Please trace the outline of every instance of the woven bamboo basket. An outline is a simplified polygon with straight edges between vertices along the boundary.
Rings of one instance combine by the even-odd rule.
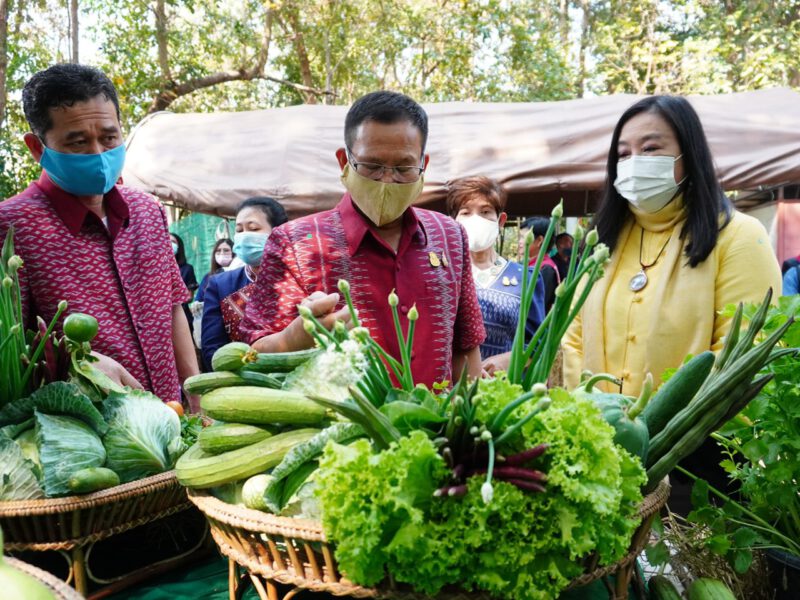
[[[333,545],[327,541],[319,522],[283,517],[225,503],[203,490],[189,490],[188,497],[205,515],[211,527],[211,533],[221,553],[229,559],[229,584],[231,600],[241,597],[243,583],[252,582],[261,600],[280,600],[278,583],[290,586],[290,591],[283,596],[283,600],[289,600],[303,589],[341,597],[405,600],[430,600],[428,596],[416,593],[406,588],[390,586],[375,588],[367,588],[354,584],[341,574],[335,561]],[[636,560],[647,543],[652,520],[665,504],[669,495],[669,485],[665,479],[652,493],[645,497],[637,512],[642,521],[633,536],[628,553],[615,564],[597,568],[596,558],[587,559],[585,573],[571,582],[567,589],[578,587],[603,579],[608,587],[610,596],[616,600],[626,600]],[[439,594],[438,600],[488,600],[490,596],[477,592],[469,593],[456,590]],[[246,572],[240,577],[239,568]]]
[[[70,565],[70,579],[80,594],[86,595],[88,587],[84,550],[96,542],[190,508],[184,489],[178,482],[173,470],[150,477],[86,495],[49,499],[0,502],[0,523],[5,535],[5,548],[6,552],[23,551],[60,551],[68,553]]]
[[[38,580],[51,590],[56,600],[84,600],[83,596],[77,592],[64,582],[47,572],[34,566],[11,557],[4,557],[3,560],[17,570],[32,576]]]

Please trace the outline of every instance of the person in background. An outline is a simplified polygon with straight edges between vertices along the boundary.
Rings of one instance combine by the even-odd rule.
[[[211,359],[216,350],[230,341],[245,341],[239,330],[239,324],[260,268],[265,244],[273,229],[288,221],[285,209],[274,199],[267,197],[253,197],[244,201],[237,209],[234,239],[232,249],[233,253],[245,263],[243,267],[217,273],[209,277],[204,297],[201,331],[201,351],[205,369],[211,369]]]
[[[282,352],[311,347],[314,342],[305,331],[296,306],[303,304],[327,327],[333,327],[337,319],[350,323],[349,312],[338,292],[338,280],[347,279],[359,319],[385,351],[399,360],[401,355],[387,298],[393,290],[399,299],[398,310],[402,328],[408,327],[407,315],[415,305],[419,314],[411,355],[414,381],[428,385],[452,380],[465,370],[471,378],[481,376],[480,346],[485,335],[470,268],[467,240],[462,228],[450,218],[435,212],[411,206],[422,190],[429,157],[425,152],[429,123],[424,109],[407,95],[380,90],[358,98],[348,110],[344,124],[344,144],[335,152],[346,191],[336,208],[289,222],[272,233],[265,250],[265,264],[269,265],[258,278],[242,324],[258,352]]]
[[[203,302],[207,285],[210,277],[223,271],[230,266],[235,256],[233,252],[233,241],[227,238],[222,238],[216,241],[211,253],[211,262],[209,272],[203,276],[196,293],[195,300],[199,302]]]
[[[25,263],[19,274],[24,322],[31,326],[39,315],[48,323],[55,315],[59,301],[66,300],[69,313],[84,312],[97,318],[100,330],[90,345],[99,358],[97,366],[118,383],[147,389],[165,401],[181,401],[181,381],[198,372],[196,356],[181,304],[190,299],[172,252],[164,209],[153,196],[118,184],[125,160],[125,145],[121,128],[118,97],[112,81],[98,69],[78,64],[59,64],[34,74],[21,91],[23,108],[30,130],[23,139],[34,160],[42,166],[41,178],[13,198],[0,202],[0,240],[13,226],[15,249]],[[197,409],[196,400],[189,398],[191,409]]]
[[[518,251],[521,257],[524,256],[524,242],[529,231],[533,232],[534,238],[529,249],[529,266],[533,267],[536,262],[550,222],[547,217],[530,217],[521,223]],[[540,269],[540,275],[544,284],[544,308],[545,314],[550,310],[555,298],[555,290],[561,280],[557,265],[549,255],[554,243],[551,239],[550,246],[546,250]]]
[[[495,244],[508,216],[504,211],[507,196],[502,186],[496,181],[487,177],[476,176],[458,179],[447,183],[446,211],[465,229],[468,238],[472,271],[487,338],[480,348],[483,369],[489,374],[508,369],[511,349],[519,318],[524,265],[506,259],[498,255]],[[532,336],[544,318],[544,279],[538,278],[525,326],[527,339]]]
[[[551,257],[557,268],[560,280],[566,279],[568,269],[573,246],[573,236],[567,232],[562,232],[555,237],[555,245],[556,253]]]
[[[687,355],[721,350],[732,320],[722,312],[726,305],[742,302],[760,303],[770,287],[777,294],[781,287],[780,270],[766,231],[758,220],[735,210],[721,189],[700,119],[686,98],[672,96],[650,96],[639,101],[624,112],[614,130],[608,157],[606,183],[602,202],[592,224],[612,254],[603,278],[593,287],[581,311],[564,338],[564,378],[568,389],[577,385],[584,368],[596,373],[609,373],[622,379],[622,393],[637,397],[648,371],[658,383],[666,370],[679,367]],[[718,466],[720,454],[711,440],[683,463],[688,469],[723,490],[728,479]],[[684,514],[688,507],[688,488],[678,492],[679,475],[675,473],[670,507]]]
[[[783,291],[782,294],[786,296],[800,293],[800,264],[796,264],[786,269],[783,275],[782,282]]]
[[[181,237],[174,233],[170,233],[170,238],[173,252],[180,271],[181,277],[189,292],[193,295],[198,286],[194,269],[192,265],[187,262],[184,243]],[[193,316],[188,302],[184,302],[182,306],[188,322],[191,334],[193,331]]]

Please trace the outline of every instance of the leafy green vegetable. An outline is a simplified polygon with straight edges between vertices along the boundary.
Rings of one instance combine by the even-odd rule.
[[[384,579],[386,563],[394,560],[394,550],[390,542],[405,527],[415,524],[421,527],[425,525],[427,508],[431,503],[437,484],[446,474],[446,468],[434,445],[424,433],[416,431],[384,451],[374,455],[368,440],[359,440],[349,446],[330,444],[325,448],[317,478],[317,492],[323,508],[323,524],[326,534],[337,542],[336,556],[341,567],[352,580],[364,585],[372,585]]]
[[[107,467],[118,473],[123,483],[139,479],[166,471],[172,468],[182,446],[180,421],[177,414],[156,397],[149,393],[140,391],[130,391],[123,394],[111,393],[103,404],[102,409],[109,426],[109,430],[103,439],[108,455]]]
[[[42,470],[45,493],[49,497],[69,494],[68,481],[74,473],[86,468],[103,466],[106,459],[106,452],[99,436],[84,422],[73,417],[56,415],[49,415],[35,410],[36,436]]]
[[[487,503],[481,495],[483,476],[471,477],[465,497],[433,499],[429,494],[447,479],[447,472],[432,442],[418,430],[377,455],[364,440],[346,448],[329,444],[324,454],[317,477],[326,534],[337,543],[337,558],[344,572],[355,582],[369,586],[381,580],[388,570],[396,581],[410,583],[418,590],[433,595],[446,585],[457,584],[465,588],[486,590],[497,597],[518,600],[542,600],[556,597],[567,583],[582,572],[581,558],[596,550],[600,564],[610,564],[625,554],[637,523],[636,513],[646,476],[640,461],[613,443],[614,431],[591,400],[573,398],[564,390],[551,390],[552,404],[522,427],[520,436],[525,447],[546,442],[550,447],[542,460],[547,463],[547,492],[530,495],[505,481],[495,481],[492,501]],[[492,419],[503,405],[520,394],[515,387],[502,381],[490,384],[477,405],[483,419]]]
[[[36,437],[36,432],[34,427],[30,427],[18,435],[14,440],[20,448],[25,458],[31,461],[34,473],[39,479],[42,476],[41,465]]]
[[[283,388],[288,390],[311,394],[329,399],[343,401],[350,397],[348,388],[354,385],[363,377],[366,366],[366,360],[358,343],[352,340],[347,340],[340,343],[338,347],[330,346],[324,351],[320,352],[287,375]]]
[[[22,423],[33,416],[35,410],[44,413],[71,416],[81,420],[91,427],[98,435],[102,435],[107,431],[108,427],[101,414],[88,397],[79,390],[74,384],[61,381],[57,381],[44,386],[29,396],[18,400],[7,405],[0,411],[0,426]]]
[[[32,463],[26,459],[17,443],[0,435],[0,500],[22,500],[42,498],[44,494],[34,473]]]

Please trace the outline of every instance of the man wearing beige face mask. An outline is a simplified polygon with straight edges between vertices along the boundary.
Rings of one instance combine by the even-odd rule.
[[[338,319],[349,322],[349,314],[337,291],[338,279],[347,279],[361,323],[388,353],[400,360],[400,352],[387,299],[393,289],[398,296],[401,325],[406,330],[408,312],[415,304],[419,315],[411,356],[414,381],[429,385],[456,377],[465,366],[473,378],[481,374],[479,347],[485,334],[470,267],[468,242],[462,227],[444,215],[410,206],[420,194],[429,157],[424,152],[428,129],[426,112],[415,101],[401,94],[381,90],[361,97],[351,106],[345,121],[345,146],[335,152],[347,192],[334,209],[292,221],[274,230],[267,242],[258,279],[241,325],[254,347],[261,352],[291,351],[313,346],[297,314],[297,304],[305,304],[329,328]]]

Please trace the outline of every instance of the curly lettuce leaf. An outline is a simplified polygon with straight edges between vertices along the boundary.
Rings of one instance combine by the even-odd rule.
[[[26,459],[17,443],[3,436],[0,436],[0,501],[36,499],[43,498],[44,494],[34,473],[34,464]]]
[[[35,413],[36,425],[36,437],[43,476],[43,482],[46,495],[50,497],[71,494],[68,484],[70,477],[76,472],[86,468],[103,466],[106,459],[106,452],[98,435],[84,422],[73,417],[40,413],[37,409]]]
[[[374,454],[368,440],[359,440],[349,446],[328,443],[320,461],[320,469],[316,478],[318,495],[323,513],[323,524],[326,534],[337,541],[336,556],[340,566],[352,580],[365,585],[372,585],[382,580],[386,573],[386,565],[400,541],[393,546],[393,538],[404,535],[403,528],[411,524],[422,526],[425,522],[427,509],[433,499],[433,493],[446,473],[446,466],[434,445],[424,433],[416,431],[381,453]]]
[[[123,394],[111,393],[103,404],[102,410],[110,428],[102,440],[108,453],[107,467],[117,472],[122,482],[129,482],[163,472],[172,468],[182,447],[180,420],[177,413],[152,394],[141,391],[130,391]]]

